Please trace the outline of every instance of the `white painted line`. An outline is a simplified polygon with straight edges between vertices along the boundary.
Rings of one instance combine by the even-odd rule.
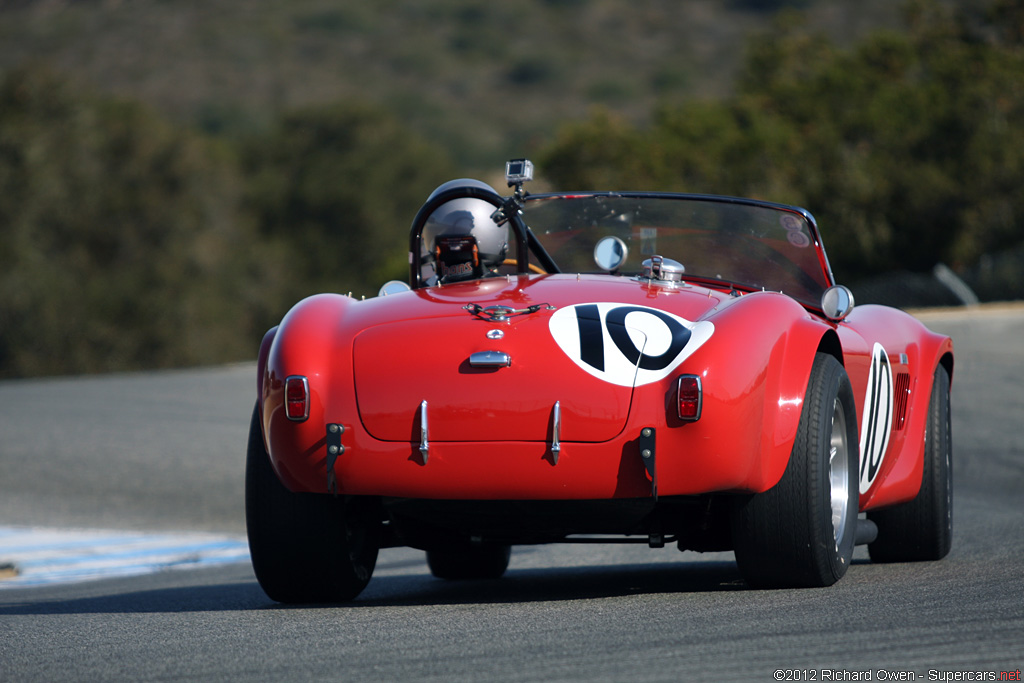
[[[74,530],[26,527],[0,527],[0,567],[9,566],[8,570],[0,573],[0,589],[77,582],[119,576],[139,575],[175,568],[203,567],[230,563],[250,561],[246,539],[198,533],[151,533],[98,530]]]

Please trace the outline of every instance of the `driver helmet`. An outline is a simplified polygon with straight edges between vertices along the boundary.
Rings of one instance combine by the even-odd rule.
[[[429,284],[455,282],[483,277],[486,272],[502,265],[508,250],[508,228],[497,224],[491,217],[498,207],[486,200],[469,197],[460,197],[444,203],[428,216],[422,231],[424,278]],[[433,191],[427,201],[445,191],[461,187],[474,187],[497,194],[493,188],[478,180],[460,179],[446,182]]]

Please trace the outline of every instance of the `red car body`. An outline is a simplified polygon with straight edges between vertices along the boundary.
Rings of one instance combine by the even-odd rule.
[[[817,357],[832,356],[852,387],[857,448],[856,512],[898,507],[918,499],[925,469],[929,418],[935,419],[933,383],[939,369],[952,375],[952,343],[900,310],[866,304],[828,318],[818,296],[835,285],[814,219],[800,209],[734,199],[661,195],[577,194],[519,198],[515,271],[462,282],[427,285],[420,276],[421,216],[413,226],[412,291],[362,300],[335,294],[315,295],[296,304],[262,342],[259,357],[255,425],[274,475],[290,494],[376,502],[371,518],[377,545],[413,545],[427,549],[571,540],[575,534],[630,534],[654,546],[669,538],[694,549],[729,549],[748,523],[735,522],[734,501],[753,499],[778,487],[792,461]],[[529,254],[539,250],[545,264],[580,232],[538,229],[530,220],[561,222],[532,207],[604,205],[625,202],[695,202],[717,210],[772,211],[789,232],[759,234],[752,264],[788,259],[779,271],[797,294],[717,274],[683,276],[680,282],[595,272],[526,272]],[[648,204],[634,204],[628,228],[613,227],[630,249],[649,251],[657,230],[661,246],[693,229],[637,227]],[[305,600],[279,588],[295,578],[260,578],[273,598]],[[782,568],[763,584],[785,585],[793,570]],[[835,578],[791,581],[796,585],[828,585]],[[697,398],[685,409],[684,384]],[[486,197],[498,209],[511,199]],[[833,415],[832,441],[840,430]]]
[[[902,311],[879,306],[859,306],[840,324],[823,320],[781,293],[753,293],[737,298],[703,287],[666,292],[655,285],[614,277],[565,275],[532,275],[459,284],[362,301],[333,294],[316,295],[297,304],[263,343],[260,356],[260,402],[263,429],[275,471],[290,490],[327,494],[325,423],[342,423],[344,453],[334,462],[339,494],[449,499],[586,499],[633,498],[653,495],[651,478],[640,460],[624,468],[622,456],[645,426],[659,429],[659,451],[678,455],[658,459],[658,495],[689,495],[725,491],[762,492],[777,484],[788,462],[815,351],[823,343],[840,347],[857,403],[858,424],[863,424],[873,344],[883,345],[902,398],[892,416],[889,444],[872,487],[860,496],[860,510],[911,500],[920,490],[924,426],[934,367],[951,352],[951,343]],[[586,290],[587,299],[658,308],[690,320],[713,319],[715,344],[704,344],[680,369],[706,379],[701,420],[682,424],[672,408],[673,378],[630,390],[593,379],[562,353],[547,330],[552,310],[493,324],[464,310],[466,303],[522,307],[522,302],[543,302],[560,309],[581,301],[565,288]],[[294,374],[310,378],[310,416],[302,423],[287,419],[284,408],[284,379]],[[495,371],[473,371],[464,367],[472,353],[492,349],[510,354],[511,366]],[[562,450],[557,465],[550,459],[551,409],[558,400],[563,408]],[[430,408],[430,456],[425,464],[419,452],[419,408],[424,399]],[[503,329],[506,337],[494,342],[485,336],[490,329]]]

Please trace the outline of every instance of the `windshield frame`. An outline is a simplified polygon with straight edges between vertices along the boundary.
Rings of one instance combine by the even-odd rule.
[[[801,271],[814,280],[821,291],[812,292],[813,296],[799,292],[764,286],[758,283],[745,282],[724,277],[718,278],[699,273],[686,273],[683,277],[684,281],[708,283],[712,286],[729,287],[750,291],[765,289],[783,292],[802,303],[814,307],[820,307],[820,296],[823,291],[836,284],[823,244],[817,222],[807,210],[795,206],[753,199],[721,195],[645,192],[584,191],[580,192],[558,192],[530,194],[524,198],[522,217],[530,235],[531,249],[557,264],[561,272],[566,272],[565,263],[559,263],[558,253],[551,254],[544,247],[544,237],[543,226],[531,224],[531,204],[534,209],[548,202],[562,200],[573,201],[577,200],[644,201],[663,201],[726,205],[771,211],[781,214],[796,214],[802,221],[802,227],[806,228],[811,242],[806,248],[814,248],[816,262],[820,270],[812,273],[807,269],[813,259],[807,259]],[[593,270],[582,270],[578,272],[608,273],[597,269],[596,263]],[[666,258],[678,258],[670,253],[661,253]],[[800,268],[800,264],[788,259],[795,267]]]

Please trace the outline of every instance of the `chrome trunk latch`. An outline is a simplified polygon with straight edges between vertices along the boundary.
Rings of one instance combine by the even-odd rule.
[[[469,362],[472,367],[494,368],[507,367],[511,366],[511,358],[508,353],[497,351],[490,350],[472,353],[470,357]]]

